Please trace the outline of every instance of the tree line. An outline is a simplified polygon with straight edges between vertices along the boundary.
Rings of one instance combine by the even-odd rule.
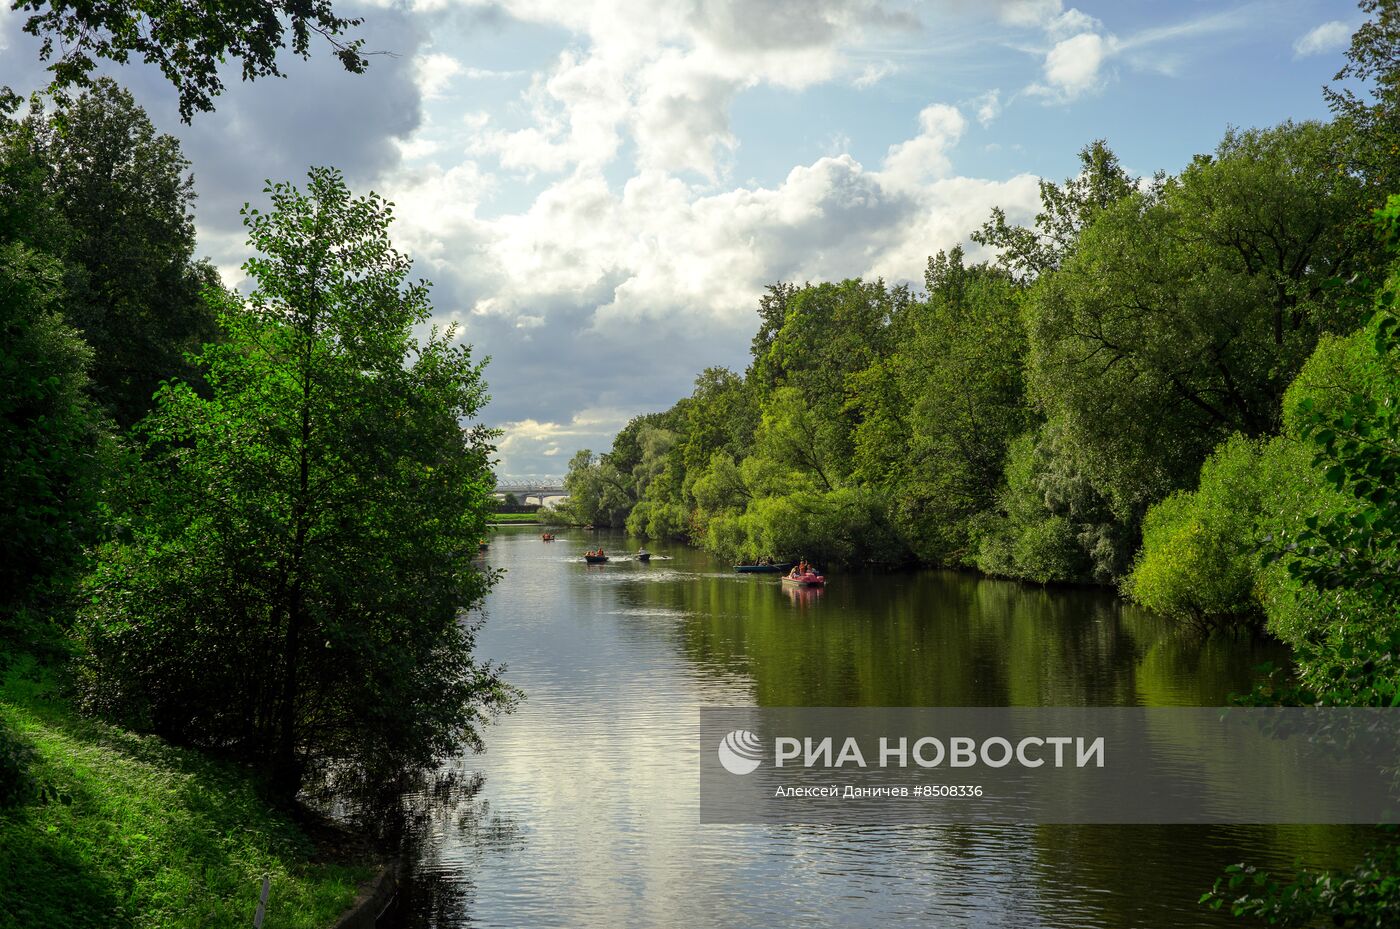
[[[1149,608],[1201,629],[1264,628],[1293,647],[1294,661],[1240,699],[1265,704],[1400,706],[1400,418],[1400,14],[1392,1],[1362,0],[1368,19],[1355,33],[1335,86],[1323,89],[1333,119],[1231,131],[1177,174],[1133,178],[1102,140],[1083,148],[1076,177],[1040,184],[1040,210],[1026,227],[996,210],[970,238],[992,257],[972,263],[960,247],[930,257],[921,291],[876,280],[771,285],[758,303],[758,325],[746,370],[707,369],[673,408],[632,419],[603,454],[580,451],[569,464],[570,517],[650,537],[688,540],[726,558],[805,557],[842,565],[934,564],[1033,582],[1107,584]],[[1202,902],[1275,925],[1390,925],[1400,917],[1400,846],[1385,841],[1352,871],[1271,876],[1241,863]]]
[[[877,280],[771,285],[760,302],[750,362],[743,374],[715,367],[698,376],[693,393],[668,410],[632,419],[602,456],[583,450],[571,462],[567,481],[573,517],[651,537],[686,539],[728,558],[802,555],[839,565],[929,563],[1039,582],[1118,584],[1164,610],[1205,618],[1245,617],[1247,603],[1172,600],[1157,555],[1183,546],[1158,542],[1174,509],[1216,471],[1215,459],[1291,434],[1291,415],[1345,339],[1358,339],[1393,257],[1373,215],[1386,203],[1386,189],[1357,167],[1367,147],[1389,143],[1362,135],[1348,119],[1229,132],[1212,154],[1199,156],[1177,176],[1131,177],[1105,143],[1096,141],[1080,153],[1081,172],[1063,183],[1041,182],[1041,208],[1030,226],[1014,226],[999,209],[971,236],[995,257],[973,263],[960,246],[929,258],[922,291]]]
[[[62,669],[80,706],[109,720],[246,763],[286,802],[312,786],[370,793],[475,743],[482,716],[508,706],[514,694],[493,667],[472,655],[477,622],[469,616],[492,579],[474,560],[490,506],[493,431],[474,423],[487,398],[482,369],[453,329],[430,328],[430,285],[410,278],[410,259],[389,241],[393,206],[374,194],[356,196],[333,168],[312,168],[304,184],[268,183],[266,209],[244,208],[249,254],[241,290],[226,289],[212,265],[196,257],[192,176],[175,138],[158,132],[127,91],[105,78],[66,98],[0,97],[0,520],[0,671],[25,652]]]

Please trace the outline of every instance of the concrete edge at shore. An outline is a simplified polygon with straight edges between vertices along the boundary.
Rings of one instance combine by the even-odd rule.
[[[374,929],[380,916],[391,904],[398,892],[401,863],[397,858],[383,866],[376,876],[361,886],[354,903],[332,924],[331,929]]]

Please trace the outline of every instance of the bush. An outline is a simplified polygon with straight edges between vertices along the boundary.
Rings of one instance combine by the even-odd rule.
[[[1144,523],[1143,547],[1134,568],[1124,583],[1125,592],[1139,603],[1156,612],[1188,620],[1202,626],[1215,626],[1234,619],[1257,621],[1262,613],[1255,592],[1261,524],[1265,516],[1266,485],[1280,477],[1272,466],[1283,456],[1266,454],[1265,444],[1236,435],[1221,445],[1203,465],[1198,490],[1176,492],[1150,509]]]

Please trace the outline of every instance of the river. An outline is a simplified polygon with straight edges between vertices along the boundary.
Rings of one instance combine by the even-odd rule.
[[[1202,642],[1099,591],[1043,589],[947,572],[834,575],[827,591],[805,596],[785,591],[774,576],[740,575],[703,553],[680,546],[656,545],[654,561],[585,566],[580,553],[593,544],[624,552],[638,544],[619,535],[570,531],[545,544],[534,529],[497,530],[485,560],[506,573],[489,597],[478,653],[508,665],[507,678],[527,694],[519,709],[485,729],[486,752],[459,759],[455,774],[482,779],[474,797],[445,804],[425,795],[412,800],[430,812],[396,921],[402,927],[771,927],[804,926],[1168,927],[1240,924],[1195,903],[1225,865],[1242,859],[1285,869],[1296,857],[1331,862],[1353,850],[1356,832],[1328,827],[836,827],[700,825],[698,813],[697,711],[701,705],[850,706],[1218,705],[1249,684],[1253,666],[1282,657],[1275,645],[1219,639]]]

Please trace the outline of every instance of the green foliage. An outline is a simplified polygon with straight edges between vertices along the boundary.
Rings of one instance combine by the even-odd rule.
[[[124,428],[151,410],[153,394],[162,381],[174,376],[194,377],[184,357],[217,335],[214,314],[200,292],[219,284],[213,267],[194,260],[193,182],[176,138],[158,133],[129,93],[104,78],[79,97],[48,113],[36,96],[23,119],[0,119],[0,181],[16,208],[0,207],[0,228],[60,263],[63,285],[62,312],[94,348],[90,371],[93,395]]]
[[[50,66],[56,89],[89,85],[100,58],[123,65],[134,55],[158,68],[178,92],[181,116],[188,122],[195,110],[208,111],[224,88],[219,68],[230,58],[239,60],[242,80],[283,76],[276,55],[289,44],[293,53],[307,59],[313,33],[325,39],[347,71],[360,74],[367,66],[360,39],[345,42],[343,35],[363,21],[337,16],[329,0],[302,2],[251,2],[213,7],[158,0],[91,4],[62,0],[15,0],[14,9],[29,11],[23,30],[42,39],[40,54],[44,61],[57,57]]]
[[[1311,455],[1310,465],[1327,495],[1327,505],[1297,511],[1266,544],[1262,564],[1285,570],[1294,596],[1283,601],[1306,608],[1281,618],[1296,647],[1296,684],[1271,684],[1252,695],[1253,702],[1400,707],[1400,629],[1396,628],[1397,565],[1400,561],[1400,426],[1393,412],[1400,403],[1400,318],[1395,311],[1400,285],[1400,262],[1396,262],[1376,299],[1375,314],[1357,338],[1323,344],[1289,396],[1295,404],[1289,423]],[[1304,926],[1326,917],[1332,924],[1377,927],[1393,925],[1400,911],[1400,846],[1387,841],[1348,874],[1304,870],[1286,883],[1245,865],[1234,866],[1202,900],[1210,905],[1275,925]],[[1393,197],[1376,218],[1386,239],[1394,246],[1400,227],[1400,198]]]
[[[994,208],[990,220],[972,236],[974,242],[997,249],[999,264],[1020,281],[1025,282],[1056,270],[1076,249],[1080,234],[1103,211],[1132,194],[1138,188],[1138,180],[1129,175],[1104,140],[1096,140],[1079,152],[1081,172],[1060,185],[1044,179],[1039,184],[1041,210],[1034,219],[1032,228],[1009,225],[1002,209]]]
[[[1063,424],[1053,420],[1018,438],[1009,448],[1005,463],[1005,482],[994,509],[979,515],[973,522],[973,536],[977,546],[973,564],[989,573],[1046,582],[1110,582],[1119,575],[1128,546],[1121,527],[1115,523],[1106,502],[1078,468]]]
[[[1341,166],[1366,180],[1375,206],[1400,187],[1396,155],[1400,148],[1400,67],[1400,11],[1391,0],[1360,0],[1359,7],[1368,17],[1353,33],[1347,54],[1347,62],[1334,77],[1341,86],[1324,88],[1323,93],[1339,124],[1346,128],[1346,143]]]
[[[1035,417],[1027,402],[1023,375],[1027,345],[1017,288],[1003,271],[984,265],[965,267],[960,247],[930,258],[926,279],[928,299],[911,307],[904,328],[906,335],[883,370],[875,365],[852,384],[862,389],[858,402],[864,419],[856,432],[856,467],[865,471],[866,482],[886,489],[894,502],[892,518],[916,554],[928,561],[959,565],[972,561],[971,524],[978,515],[995,509],[1009,443],[1032,426]],[[891,388],[869,377],[888,370]],[[872,469],[871,460],[884,463]]]
[[[540,513],[493,513],[490,517],[491,522],[496,523],[507,523],[534,524],[540,521]]]
[[[1142,550],[1131,574],[1125,579],[1125,592],[1149,609],[1208,627],[1236,620],[1257,621],[1261,608],[1255,593],[1258,548],[1263,535],[1261,525],[1269,496],[1269,482],[1285,479],[1277,455],[1270,456],[1263,443],[1236,435],[1224,443],[1203,465],[1197,490],[1179,491],[1152,507],[1145,519]]]
[[[59,264],[16,242],[0,243],[0,502],[0,631],[12,641],[29,637],[20,622],[21,613],[43,613],[58,606],[80,570],[83,546],[96,538],[101,487],[105,473],[104,422],[87,397],[87,368],[92,354],[75,331],[65,323],[59,311],[63,294]]]
[[[1182,175],[1102,209],[1055,274],[1042,277],[1029,294],[1031,389],[1049,416],[1062,422],[1075,465],[1110,504],[1114,518],[1134,534],[1150,504],[1194,483],[1200,464],[1214,447],[1235,431],[1253,438],[1278,430],[1282,393],[1327,327],[1345,322],[1345,308],[1327,282],[1371,267],[1373,252],[1357,248],[1351,231],[1361,202],[1358,181],[1334,171],[1336,130],[1310,123],[1228,135],[1214,157],[1198,157]]]
[[[1346,872],[1302,871],[1290,879],[1281,881],[1256,867],[1238,864],[1231,867],[1200,900],[1213,909],[1227,908],[1233,915],[1257,920],[1268,926],[1303,927],[1327,924],[1362,929],[1386,929],[1400,921],[1400,844],[1389,842],[1368,853],[1361,863]]]
[[[0,891],[0,911],[6,924],[33,929],[137,925],[187,929],[250,927],[264,873],[272,878],[266,925],[270,929],[319,929],[330,924],[355,898],[356,885],[373,873],[369,862],[328,861],[289,817],[270,808],[246,773],[197,753],[80,717],[60,695],[54,675],[23,658],[9,669],[0,688],[0,770],[8,763],[10,742],[24,743],[29,782],[26,803],[0,813],[0,869],[7,877]]]
[[[475,625],[460,615],[478,602],[489,582],[471,563],[490,508],[489,430],[459,425],[474,418],[486,398],[481,373],[452,330],[413,334],[430,316],[427,284],[406,282],[410,259],[389,244],[390,206],[374,195],[355,199],[334,170],[314,169],[305,192],[285,183],[271,186],[272,211],[244,210],[253,257],[244,266],[256,287],[246,301],[223,297],[224,342],[207,345],[198,358],[208,396],[179,381],[162,388],[155,413],[140,427],[150,464],[131,478],[120,536],[100,550],[81,629],[85,702],[92,710],[175,739],[235,755],[267,773],[287,798],[311,778],[332,775],[342,787],[375,787],[473,744],[482,714],[505,705],[510,695],[493,668],[472,658]]]
[[[635,501],[627,480],[607,456],[600,460],[590,450],[584,449],[576,453],[570,461],[564,483],[569,499],[563,510],[572,522],[614,527],[623,525]]]

